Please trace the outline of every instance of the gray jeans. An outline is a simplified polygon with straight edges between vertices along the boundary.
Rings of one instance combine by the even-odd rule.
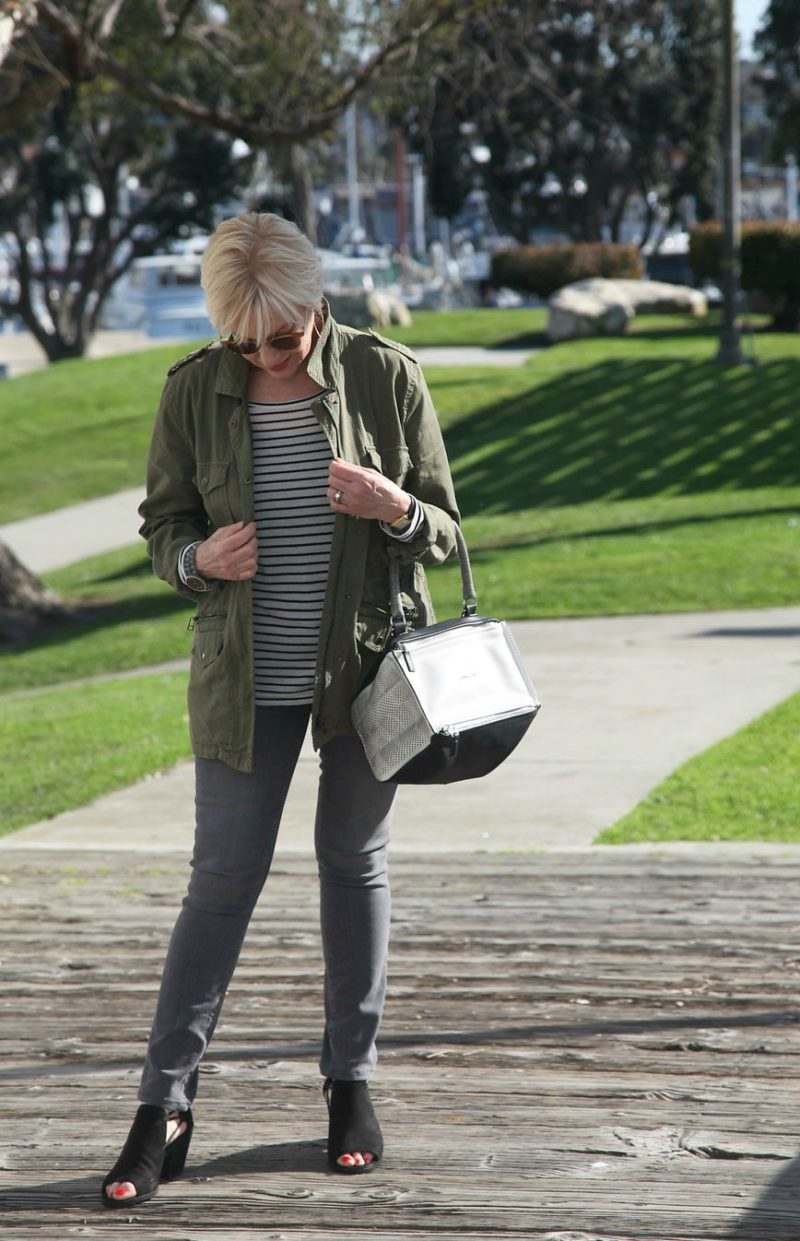
[[[185,1110],[195,1097],[200,1061],[210,1043],[256,901],[268,876],[283,808],[308,722],[308,707],[268,707],[257,709],[253,772],[239,772],[218,760],[196,759],[196,836],[188,890],[169,945],[139,1093],[142,1102]],[[390,906],[386,853],[396,785],[379,783],[372,774],[357,736],[336,737],[320,750],[320,779],[315,828],[315,843],[320,881],[320,916],[325,969],[324,996],[325,1021],[320,1066],[323,1075],[349,1081],[370,1078],[376,1059],[375,1041],[385,998]]]

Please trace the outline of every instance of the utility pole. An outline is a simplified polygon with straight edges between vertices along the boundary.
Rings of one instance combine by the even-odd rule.
[[[738,319],[738,305],[741,275],[741,166],[740,77],[738,50],[734,16],[735,0],[721,0],[723,24],[724,87],[723,210],[722,288],[723,296],[723,321],[717,358],[718,363],[726,367],[740,366],[744,362]]]
[[[345,113],[347,182],[348,194],[348,212],[349,240],[356,243],[359,239],[361,229],[359,203],[357,133],[357,121],[355,104],[351,103]]]
[[[398,127],[395,132],[395,172],[396,194],[397,234],[397,250],[402,255],[407,254],[407,223],[406,156],[405,142],[402,130]]]
[[[786,158],[785,176],[786,194],[786,219],[791,222],[798,222],[798,164],[794,154],[789,154]]]

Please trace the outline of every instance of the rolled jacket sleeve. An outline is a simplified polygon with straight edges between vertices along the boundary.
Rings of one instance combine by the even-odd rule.
[[[422,506],[424,517],[416,537],[406,541],[392,540],[388,553],[402,564],[418,561],[424,565],[439,565],[454,552],[456,547],[453,523],[460,524],[460,519],[449,464],[438,420],[430,393],[419,366],[416,362],[411,369],[404,414],[404,427],[406,444],[411,460],[411,466],[403,486]]]
[[[147,548],[156,575],[164,580],[185,597],[196,600],[197,594],[184,583],[179,572],[180,556],[187,545],[202,541],[208,536],[208,521],[202,499],[195,485],[196,468],[193,438],[182,413],[172,399],[171,385],[168,379],[158,410],[148,456],[146,482],[146,496],[139,508],[142,523],[139,533],[147,540]]]

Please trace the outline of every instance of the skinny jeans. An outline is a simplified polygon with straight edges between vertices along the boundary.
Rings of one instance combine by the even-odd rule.
[[[268,876],[284,804],[306,730],[310,707],[257,707],[252,772],[239,772],[219,760],[196,758],[196,828],[190,880],[168,949],[139,1092],[139,1101],[185,1111],[196,1095],[200,1062],[212,1038],[256,901]],[[368,1080],[377,1061],[375,1042],[385,999],[390,910],[387,859],[391,813],[397,786],[375,780],[358,737],[340,735],[321,748],[315,843],[320,885],[320,920],[324,962],[324,1026],[319,1066],[323,1075],[341,1080]]]

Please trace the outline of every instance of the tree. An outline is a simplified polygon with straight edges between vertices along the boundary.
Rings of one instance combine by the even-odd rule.
[[[60,624],[74,614],[74,609],[63,602],[16,558],[6,544],[0,542],[0,645],[21,641]]]
[[[297,185],[307,190],[309,179],[302,146],[330,129],[351,100],[391,59],[411,56],[418,40],[452,15],[451,0],[374,0],[358,9],[358,21],[336,0],[230,0],[8,0],[0,10],[0,231],[13,248],[17,292],[0,302],[0,314],[20,315],[52,360],[82,355],[110,289],[137,256],[151,253],[188,226],[210,226],[215,206],[239,186],[248,166],[233,159],[233,143],[238,137],[253,151],[287,148]],[[0,641],[16,640],[70,613],[0,545]],[[53,225],[61,225],[62,243],[56,244]]]
[[[755,47],[760,56],[762,71],[761,75],[767,99],[768,112],[775,123],[774,157],[781,160],[788,154],[800,154],[800,9],[795,0],[770,0],[764,23],[755,40]]]
[[[11,35],[0,64],[0,232],[9,236],[18,292],[0,303],[2,313],[20,315],[52,360],[82,355],[112,286],[135,258],[155,251],[188,227],[211,227],[216,205],[240,191],[249,163],[232,158],[236,138],[255,151],[277,146],[287,150],[302,221],[309,226],[309,171],[302,144],[331,127],[350,100],[385,63],[402,54],[450,12],[446,2],[432,5],[418,0],[373,0],[360,20],[347,22],[337,0],[233,0],[226,4],[198,0],[114,0],[19,0],[11,15]],[[131,210],[126,186],[140,186]],[[64,239],[59,245],[53,226],[61,227]]]
[[[484,145],[490,157],[479,170],[498,227],[526,241],[531,228],[549,223],[579,239],[596,240],[606,225],[616,240],[626,202],[634,192],[652,203],[654,195],[674,213],[682,194],[695,194],[702,216],[712,210],[717,140],[719,36],[717,0],[533,0],[526,5],[509,0],[487,0],[487,4],[454,32],[447,29],[439,38],[451,38],[451,57],[421,100],[403,99],[404,117],[414,143],[427,154],[434,210],[452,217],[478,176],[471,152]]]

